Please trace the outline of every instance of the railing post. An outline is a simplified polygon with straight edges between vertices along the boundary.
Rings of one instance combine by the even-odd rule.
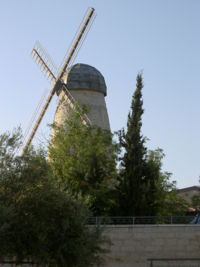
[[[97,227],[98,225],[98,217],[95,217],[95,223]]]
[[[173,224],[173,216],[171,214],[170,219],[170,223]]]
[[[132,223],[134,226],[135,222],[135,217],[132,217]]]

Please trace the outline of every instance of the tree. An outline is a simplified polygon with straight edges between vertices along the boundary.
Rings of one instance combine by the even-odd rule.
[[[197,194],[193,196],[191,200],[191,204],[193,208],[197,208],[200,207],[200,194]]]
[[[162,215],[183,214],[186,209],[186,203],[184,203],[178,197],[175,183],[170,181],[171,174],[167,172],[162,172],[162,161],[164,154],[162,150],[158,149],[154,151],[148,151],[145,145],[145,139],[142,135],[141,131],[142,125],[143,105],[142,94],[143,82],[141,72],[137,76],[136,90],[133,95],[131,107],[131,110],[128,116],[127,131],[122,130],[120,133],[120,144],[124,153],[121,160],[121,169],[119,174],[118,195],[118,215],[133,216],[149,216]]]
[[[159,216],[178,215],[184,215],[187,210],[188,206],[186,202],[177,195],[176,181],[170,181],[171,177],[171,173],[162,171],[162,160],[165,156],[162,149],[159,148],[155,150],[150,150],[147,152],[146,163],[146,178],[148,182],[147,185],[146,199],[148,206],[145,212],[145,215],[155,216],[161,215]]]
[[[127,128],[127,132],[122,131],[120,137],[120,142],[124,150],[124,154],[122,158],[122,167],[120,183],[120,209],[122,213],[121,215],[131,216],[134,215],[143,215],[144,208],[145,202],[145,187],[146,183],[145,176],[145,161],[146,149],[144,145],[145,139],[141,133],[143,108],[142,91],[143,86],[142,75],[140,72],[137,76],[137,80],[136,89],[132,99],[131,110],[128,116]]]
[[[48,265],[53,266],[73,266],[77,267],[92,266],[100,260],[100,256],[103,251],[101,245],[104,241],[98,228],[90,228],[86,225],[89,213],[86,207],[79,201],[73,199],[65,192],[60,190],[52,178],[51,170],[42,150],[38,151],[31,150],[24,158],[19,158],[14,154],[20,142],[20,133],[16,131],[12,134],[7,133],[0,136],[0,235],[0,259],[2,260],[15,258],[16,264],[25,260],[40,266]]]
[[[54,175],[61,188],[77,199],[82,199],[87,205],[92,212],[93,215],[97,216],[109,214],[113,204],[112,194],[116,178],[116,169],[117,147],[112,141],[112,136],[110,132],[102,129],[83,125],[78,114],[74,111],[70,117],[62,126],[58,127],[54,126],[56,130],[56,133],[50,146],[49,153],[50,164]]]
[[[146,159],[146,177],[148,177],[148,180],[146,188],[146,201],[148,205],[148,209],[146,209],[146,215],[150,215],[152,216],[157,215],[158,211],[160,208],[161,201],[163,196],[161,196],[161,191],[160,190],[163,184],[163,179],[167,178],[167,175],[162,175],[161,170],[161,161],[164,155],[161,149],[157,149],[156,151],[148,151]]]

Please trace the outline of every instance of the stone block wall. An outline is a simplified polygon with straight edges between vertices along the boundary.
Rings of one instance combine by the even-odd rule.
[[[200,267],[200,225],[137,225],[125,226],[122,225],[118,226],[105,226],[104,233],[110,240],[112,244],[110,248],[110,252],[104,256],[105,260],[103,267]],[[4,264],[0,263],[0,267],[16,267],[15,265],[9,264]],[[28,267],[31,265],[24,264],[17,267]]]
[[[81,107],[84,105],[89,108],[88,114],[87,114],[93,126],[96,126],[101,128],[102,129],[110,130],[110,127],[108,113],[107,111],[105,99],[103,94],[95,91],[77,90],[71,90],[70,92],[73,97],[78,103]],[[58,99],[58,103],[54,119],[54,123],[57,125],[62,125],[70,116],[72,109],[64,91],[62,91],[59,95]],[[54,129],[52,132],[52,136],[54,136]]]
[[[110,253],[105,256],[105,267],[141,267],[152,266],[156,267],[161,266],[167,266],[171,267],[182,266],[188,266],[195,267],[200,266],[200,225],[133,225],[131,226],[107,226],[105,229],[106,236],[108,236],[112,243],[110,250]]]

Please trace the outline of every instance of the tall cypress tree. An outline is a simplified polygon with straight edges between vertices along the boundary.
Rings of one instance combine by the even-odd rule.
[[[147,151],[145,144],[145,139],[142,135],[141,131],[142,125],[142,116],[144,112],[143,107],[142,92],[143,84],[142,75],[140,72],[137,76],[136,90],[133,95],[130,113],[129,111],[127,126],[127,131],[122,130],[120,136],[120,142],[124,153],[121,160],[122,167],[119,174],[119,181],[116,202],[118,204],[115,213],[116,215],[127,216],[143,216],[166,215],[177,213],[181,214],[185,208],[185,204],[181,203],[176,194],[175,186],[174,182],[169,182],[170,173],[162,172],[162,159],[164,155],[161,149],[157,149],[154,151]]]
[[[122,167],[120,189],[120,211],[121,215],[131,216],[136,215],[144,215],[144,210],[146,210],[145,192],[147,188],[145,187],[146,182],[145,173],[145,163],[146,149],[144,144],[145,140],[141,133],[143,108],[142,91],[143,86],[142,75],[140,72],[137,76],[137,80],[136,89],[133,95],[131,107],[131,111],[129,112],[127,126],[127,131],[122,131],[120,140],[121,144],[125,151],[122,160]]]

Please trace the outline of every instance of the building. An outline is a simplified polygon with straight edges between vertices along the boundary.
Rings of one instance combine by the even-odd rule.
[[[96,126],[103,129],[110,130],[109,120],[105,101],[105,97],[107,94],[107,89],[105,81],[103,75],[95,68],[86,64],[75,64],[66,72],[65,83],[67,88],[71,94],[80,106],[85,106],[89,109],[87,115],[93,126]],[[58,125],[62,124],[70,116],[71,108],[67,103],[67,99],[64,91],[58,91],[58,104],[57,109],[55,115],[54,124]]]
[[[200,195],[200,187],[198,186],[190,186],[192,187],[188,187],[180,189],[177,190],[179,196],[183,198],[183,199],[189,203],[193,202],[192,201],[192,198],[197,195]]]

